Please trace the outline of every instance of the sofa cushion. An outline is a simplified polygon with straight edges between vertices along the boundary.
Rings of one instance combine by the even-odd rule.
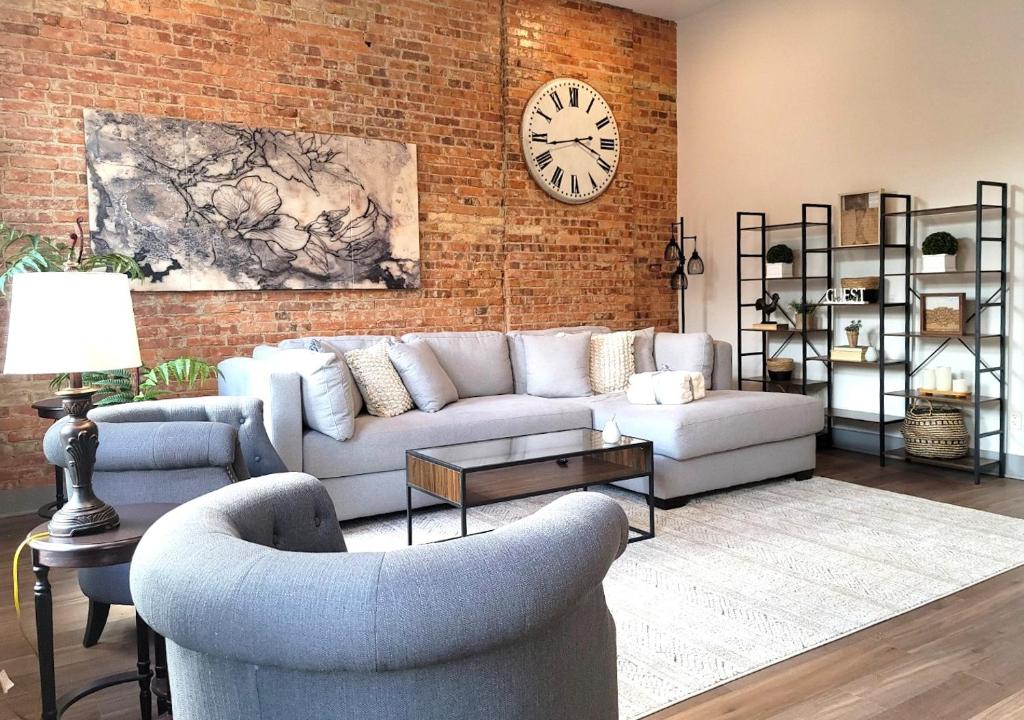
[[[458,399],[458,392],[451,380],[445,372],[428,344],[421,340],[412,340],[392,345],[388,350],[389,356],[417,408],[426,412],[435,412]]]
[[[655,327],[651,327],[635,331],[633,346],[634,358],[635,373],[652,372],[657,370],[654,351],[655,331]]]
[[[508,347],[514,379],[515,393],[526,393],[526,371],[525,354],[522,341],[522,337],[526,335],[549,335],[561,333],[575,333],[582,332],[594,334],[611,332],[608,327],[600,326],[580,326],[576,327],[564,327],[536,330],[526,330],[512,331],[507,334]]]
[[[527,393],[531,395],[552,398],[591,396],[592,390],[589,375],[589,364],[590,332],[552,335],[530,335],[522,337],[525,353],[527,385]]]
[[[403,336],[402,341],[423,340],[430,346],[441,366],[453,382],[460,398],[465,398],[506,394],[513,391],[512,369],[505,337],[502,333],[494,331],[472,332],[411,333]]]
[[[620,392],[625,390],[630,378],[635,373],[635,359],[634,350],[635,334],[631,331],[591,334],[589,350],[589,370],[591,387],[594,393]]]
[[[350,350],[345,353],[345,358],[358,385],[369,413],[376,416],[387,417],[397,416],[413,408],[413,401],[388,355],[389,342],[382,341],[370,347]]]
[[[571,400],[554,400],[523,395],[501,395],[462,399],[435,413],[414,410],[394,418],[384,418],[362,415],[356,419],[354,435],[346,442],[337,442],[316,431],[306,431],[303,440],[304,471],[321,478],[327,478],[405,469],[405,450],[441,445],[584,427],[591,425],[591,411],[587,406]]]
[[[301,401],[305,425],[338,440],[345,440],[352,436],[354,419],[363,405],[360,397],[358,408],[354,407],[351,395],[353,389],[358,396],[354,380],[345,362],[333,352],[323,352],[307,349],[295,348],[291,349],[280,349],[267,356],[267,361],[277,366],[298,373],[300,380]]]
[[[600,429],[614,414],[616,423],[623,434],[654,441],[655,454],[681,460],[756,445],[812,435],[821,430],[824,424],[824,413],[819,400],[801,395],[781,393],[722,390],[708,392],[704,398],[688,404],[674,405],[635,405],[628,402],[624,393],[609,394],[571,400],[573,407],[586,403],[593,411],[593,429]]]
[[[654,347],[657,370],[678,370],[700,372],[704,375],[706,387],[711,387],[714,363],[714,347],[712,337],[706,333],[656,333]]]

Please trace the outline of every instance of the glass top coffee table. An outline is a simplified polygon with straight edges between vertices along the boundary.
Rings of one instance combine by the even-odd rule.
[[[624,435],[616,444],[605,444],[600,432],[589,429],[568,430],[441,446],[407,451],[407,537],[409,546],[413,541],[412,516],[412,494],[414,490],[428,494],[461,510],[461,536],[467,536],[467,508],[554,492],[581,489],[638,477],[647,477],[648,530],[631,527],[630,543],[655,537],[653,442]]]

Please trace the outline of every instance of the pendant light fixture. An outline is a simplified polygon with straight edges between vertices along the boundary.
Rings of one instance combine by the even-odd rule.
[[[682,256],[682,248],[677,240],[676,229],[676,223],[671,224],[670,239],[666,245],[664,251],[664,259],[667,261],[674,261],[679,260]]]
[[[694,245],[693,252],[687,264],[687,272],[691,275],[702,275],[704,272],[704,264],[697,250],[697,236],[693,235]]]

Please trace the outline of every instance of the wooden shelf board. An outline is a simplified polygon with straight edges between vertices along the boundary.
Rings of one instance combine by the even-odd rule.
[[[799,222],[794,222],[743,227],[740,228],[741,231],[758,231],[763,229],[767,231],[793,229],[799,229],[805,225],[809,228],[814,227],[826,227],[829,223],[819,222],[806,222],[808,223]]]
[[[872,412],[851,410],[834,408],[830,411],[826,410],[826,416],[835,419],[861,423],[878,424],[879,417],[878,413]],[[901,422],[905,419],[901,416],[885,415],[883,419],[884,424],[891,424]]]
[[[959,270],[957,271],[951,271],[929,272],[918,271],[907,273],[897,272],[899,273],[886,273],[887,277],[903,276],[908,273],[911,276],[947,276],[970,275],[974,275],[976,271],[972,270]],[[981,270],[980,273],[985,274],[998,274],[1002,272],[1001,270]]]
[[[881,364],[877,361],[861,361],[839,360],[834,360],[828,357],[822,356],[813,356],[806,359],[827,363],[862,366],[877,368]],[[883,365],[890,366],[904,365],[907,362],[903,360],[886,360]]]
[[[969,453],[966,457],[954,459],[939,459],[923,458],[907,454],[903,448],[899,448],[885,452],[887,458],[903,460],[923,464],[968,471],[974,471],[974,455]],[[988,453],[982,453],[981,460],[981,467],[982,471],[998,466],[998,457]]]
[[[974,339],[975,335],[971,334],[957,336],[933,335],[927,335],[919,333],[908,333],[886,332],[884,336],[891,337],[904,337],[915,338],[938,339],[942,340],[962,338],[963,339]],[[981,339],[992,339],[1002,337],[998,334],[985,333],[981,335]]]
[[[773,380],[767,377],[761,376],[741,378],[741,382],[750,382],[765,383],[772,385],[795,387],[803,387],[802,379],[798,378],[786,381],[781,381]],[[826,380],[808,380],[807,385],[808,389],[820,386],[824,386],[828,384]]]
[[[743,331],[751,332],[774,333],[786,333],[805,334],[811,332],[827,332],[827,328],[818,328],[806,330],[793,328],[774,330],[764,330],[752,328],[742,328]]]
[[[917,392],[916,390],[908,392],[902,390],[898,391],[889,391],[884,394],[888,396],[906,398],[914,398],[931,401],[938,404],[948,404],[964,406],[973,406],[975,403],[975,396],[964,399],[923,395]],[[999,402],[999,397],[984,396],[980,396],[980,403],[985,404]]]
[[[922,208],[909,211],[895,211],[886,213],[885,217],[897,217],[909,215],[913,217],[947,214],[974,212],[979,208],[976,203],[969,204],[938,207],[934,208]],[[1001,209],[1002,205],[985,204],[981,206],[981,210],[992,210]]]

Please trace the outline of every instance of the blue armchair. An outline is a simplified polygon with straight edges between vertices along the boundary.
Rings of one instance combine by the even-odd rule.
[[[239,480],[284,471],[284,465],[271,444],[263,425],[262,401],[257,398],[212,396],[135,403],[93,409],[88,415],[98,423],[100,440],[93,483],[99,497],[113,505],[144,502],[181,503]],[[78,571],[80,588],[89,599],[89,614],[83,643],[87,648],[99,641],[111,605],[132,605],[128,582],[129,564]],[[49,463],[66,468],[66,456],[58,438],[62,420],[48,430],[44,439],[44,451]]]
[[[232,720],[236,719],[433,720],[582,718],[608,720],[618,717],[615,627],[601,586],[609,566],[625,550],[628,530],[625,514],[615,502],[597,493],[574,493],[558,499],[533,515],[491,533],[388,552],[347,553],[331,499],[318,480],[302,473],[287,473],[223,488],[175,509],[155,523],[142,540],[133,560],[131,588],[138,612],[166,640],[176,720]]]

